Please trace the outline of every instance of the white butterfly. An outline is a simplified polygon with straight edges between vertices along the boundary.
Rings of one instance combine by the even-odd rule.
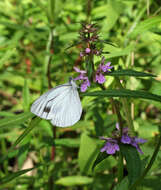
[[[72,78],[70,78],[68,83],[61,85],[51,89],[47,92],[41,96],[32,104],[31,108],[31,112],[43,119],[50,120],[53,125],[60,127],[65,127],[74,125],[80,119],[82,112],[82,108],[79,96],[77,89],[78,88],[76,84]]]

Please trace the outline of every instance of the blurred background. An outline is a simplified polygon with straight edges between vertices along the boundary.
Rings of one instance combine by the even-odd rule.
[[[73,71],[73,65],[82,68],[83,63],[79,55],[81,48],[79,33],[82,22],[87,22],[96,23],[99,29],[99,35],[100,39],[105,40],[113,44],[104,44],[104,52],[109,52],[104,55],[107,61],[110,61],[115,68],[132,69],[139,71],[146,72],[156,75],[156,78],[143,78],[125,77],[121,78],[124,82],[127,89],[136,90],[145,90],[152,93],[161,95],[161,20],[161,2],[158,0],[104,0],[100,1],[92,0],[21,0],[0,0],[0,127],[0,156],[5,155],[11,146],[27,127],[31,118],[30,112],[30,107],[33,101],[49,88],[68,81],[69,76],[77,76]],[[110,157],[102,163],[93,171],[91,169],[91,164],[95,159],[100,147],[99,139],[97,137],[103,135],[108,136],[115,127],[116,119],[112,112],[112,108],[109,99],[105,99],[86,97],[82,98],[83,113],[82,118],[77,124],[72,127],[66,128],[57,128],[56,137],[55,142],[53,139],[53,127],[48,121],[42,120],[23,140],[16,148],[9,153],[8,158],[3,161],[0,166],[0,177],[2,178],[11,173],[25,169],[34,167],[38,164],[44,164],[36,169],[29,172],[25,175],[11,178],[5,178],[0,185],[0,190],[51,189],[80,189],[85,190],[89,189],[96,190],[112,189],[115,180],[116,168],[116,158]],[[152,154],[159,129],[161,104],[153,101],[132,99],[131,104],[132,116],[135,128],[140,137],[147,139],[149,141],[141,148],[146,156]],[[159,153],[158,158],[143,184],[142,190],[160,189],[161,165],[161,153]],[[108,76],[105,85],[108,89],[113,89],[114,78]],[[54,163],[49,164],[52,160],[52,147],[55,143],[56,149],[56,155]],[[12,123],[5,124],[5,128],[3,123],[14,119],[16,120]],[[95,61],[97,62],[101,59],[96,56]],[[48,81],[49,75],[51,80]]]

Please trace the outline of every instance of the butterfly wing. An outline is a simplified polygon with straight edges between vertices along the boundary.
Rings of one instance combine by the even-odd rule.
[[[41,96],[32,104],[31,108],[31,112],[40,117],[44,119],[51,120],[51,123],[56,126],[63,127],[71,126],[73,125],[80,119],[82,111],[82,108],[77,88],[70,83],[66,83],[66,84],[58,86],[50,90]],[[75,82],[74,85],[76,85]]]
[[[52,111],[53,116],[51,122],[53,125],[61,127],[65,127],[74,125],[80,118],[81,117],[82,109],[82,108],[78,92],[76,88],[73,88],[71,85],[70,89],[65,95],[63,99],[63,101],[59,101],[51,111]]]
[[[32,104],[31,108],[31,112],[40,117],[40,118],[47,119],[51,119],[51,114],[48,114],[51,112],[51,108],[58,102],[59,102],[62,97],[69,91],[71,85],[68,83],[66,83],[66,84],[58,86],[49,90],[49,91],[42,95]]]

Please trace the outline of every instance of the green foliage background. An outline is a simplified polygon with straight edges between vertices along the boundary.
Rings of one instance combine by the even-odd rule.
[[[159,0],[104,0],[100,1],[70,0],[20,0],[0,0],[0,154],[1,158],[0,171],[0,189],[22,190],[27,189],[77,189],[88,190],[86,189],[99,190],[110,189],[113,185],[116,177],[117,161],[115,157],[110,156],[102,162],[92,171],[92,166],[102,144],[98,138],[101,135],[108,135],[115,128],[116,118],[112,113],[111,106],[109,98],[102,98],[83,96],[82,99],[83,113],[82,118],[75,126],[68,128],[57,128],[57,138],[53,140],[53,128],[48,121],[43,120],[39,123],[39,119],[30,123],[33,116],[30,112],[30,107],[33,101],[42,93],[48,90],[48,82],[47,80],[48,62],[51,57],[50,71],[52,82],[52,86],[65,83],[70,76],[77,76],[73,71],[73,66],[77,66],[82,64],[79,59],[80,45],[71,46],[80,42],[79,33],[81,26],[80,22],[89,20],[97,24],[100,29],[100,39],[110,41],[113,45],[107,43],[104,47],[104,52],[109,52],[105,56],[107,60],[111,62],[115,69],[133,69],[142,72],[147,72],[157,76],[154,78],[121,76],[126,88],[132,90],[144,90],[157,95],[161,94],[161,16],[161,4]],[[129,104],[132,105],[134,125],[140,137],[145,138],[149,141],[141,147],[145,155],[140,157],[144,159],[147,155],[151,156],[158,137],[160,121],[160,112],[161,104],[154,101],[139,99],[130,99]],[[161,153],[159,152],[157,159],[150,172],[143,182],[141,189],[146,190],[160,190],[161,164]],[[114,76],[107,76],[105,86],[109,89],[113,88]],[[54,144],[56,147],[56,155],[55,162],[51,161],[51,149]],[[55,37],[50,50],[49,46],[51,34]],[[123,182],[121,188],[118,185],[115,189],[126,189]],[[98,91],[98,86],[93,88]],[[30,170],[26,175],[21,175]],[[98,56],[95,61],[99,61]],[[92,87],[89,91],[93,91]]]

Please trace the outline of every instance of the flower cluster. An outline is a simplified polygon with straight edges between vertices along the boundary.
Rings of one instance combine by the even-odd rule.
[[[102,49],[97,50],[96,44],[99,42],[98,29],[95,25],[96,24],[82,24],[82,28],[80,32],[80,38],[83,43],[86,44],[83,51],[80,52],[80,57],[82,57],[90,54],[95,55],[101,55],[102,51]]]
[[[100,55],[102,51],[103,50],[98,51],[98,50],[94,48],[92,49],[87,47],[86,49],[85,47],[85,50],[80,52],[80,57],[83,57],[90,54]]]
[[[79,68],[75,67],[74,66],[74,70],[79,73],[81,74],[77,77],[73,79],[76,80],[82,80],[83,81],[81,85],[81,92],[85,92],[90,85],[90,82],[87,76],[86,75],[87,72],[84,70],[80,70]]]
[[[105,64],[104,65],[105,59],[103,56],[100,64],[101,65],[99,65],[97,70],[96,71],[94,79],[96,83],[97,81],[99,84],[103,84],[106,80],[103,74],[103,73],[108,72],[110,71],[108,70],[114,67],[109,65],[112,63],[108,62]],[[81,80],[83,81],[81,85],[81,92],[85,92],[90,85],[90,82],[87,75],[86,76],[87,72],[84,70],[80,70],[79,68],[75,67],[74,66],[74,70],[79,73],[81,74],[73,80]]]
[[[91,55],[93,57],[92,55],[101,55],[102,51],[101,45],[98,34],[98,28],[94,25],[96,24],[82,24],[82,28],[80,32],[80,38],[82,42],[83,46],[83,50],[80,53],[80,57],[82,57],[86,56],[86,60],[91,59]],[[74,69],[78,74],[79,72],[79,76],[74,79],[76,80],[80,80],[82,81],[81,86],[81,92],[85,92],[90,85],[90,83],[92,79],[96,82],[100,84],[103,84],[106,80],[104,75],[106,72],[110,72],[110,68],[111,69],[114,67],[109,65],[112,64],[109,62],[105,63],[105,57],[102,57],[101,62],[95,70],[95,67],[93,61],[90,62],[91,66],[91,68],[93,68],[92,76],[90,76],[90,79],[88,78],[87,73],[89,71],[81,70],[75,66]],[[98,47],[97,44],[99,45],[99,49],[96,47]]]
[[[120,130],[118,125],[117,123],[116,127],[118,131],[115,133],[114,134],[115,137],[113,138],[100,137],[100,139],[107,141],[106,142],[102,149],[101,148],[101,152],[107,151],[105,152],[108,154],[115,154],[117,150],[118,151],[120,150],[119,145],[119,143],[127,144],[131,145],[136,148],[139,153],[143,154],[143,153],[140,148],[139,145],[140,144],[142,144],[146,142],[147,140],[135,137],[130,137],[128,133],[128,129],[127,127],[123,128],[123,133],[121,139],[120,141],[120,139],[115,136],[117,136],[117,132]]]
[[[106,80],[103,74],[103,73],[108,72],[110,71],[108,70],[113,68],[114,67],[109,65],[112,63],[108,62],[105,64],[104,65],[105,59],[106,58],[102,57],[101,63],[98,67],[97,72],[96,70],[95,81],[99,83],[99,84],[103,84],[105,81]]]
[[[80,31],[80,37],[82,41],[87,42],[96,42],[98,39],[99,38],[98,33],[98,29],[95,24],[82,24],[82,29]]]

